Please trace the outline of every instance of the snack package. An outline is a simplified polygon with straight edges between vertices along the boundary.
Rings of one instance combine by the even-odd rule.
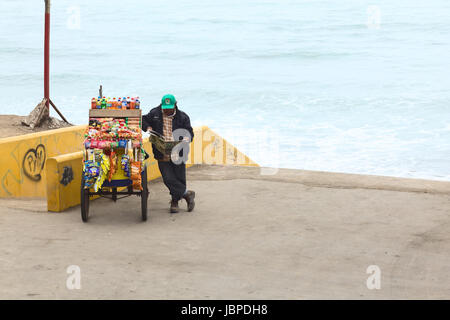
[[[108,176],[108,181],[110,182],[112,178],[112,177],[116,171],[117,163],[117,156],[115,152],[113,151],[111,151],[109,156],[110,160],[110,168]]]
[[[91,148],[95,149],[98,148],[99,141],[95,139],[93,140],[91,140]]]
[[[118,148],[119,144],[118,141],[111,141],[110,148],[114,149],[112,148]]]
[[[100,173],[100,169],[99,164],[91,160],[88,160],[84,162],[83,172],[84,176],[84,188],[88,188],[92,187],[97,180],[98,177]]]
[[[127,141],[125,140],[120,140],[118,143],[119,148],[126,148],[127,144]]]
[[[94,149],[94,161],[97,162],[101,162],[103,153],[101,149]]]
[[[124,154],[121,158],[121,165],[122,169],[127,177],[130,177],[130,159],[128,155]]]
[[[131,175],[130,177],[133,183],[133,188],[136,189],[142,190],[141,171],[141,162],[133,161],[131,164]]]
[[[94,187],[94,191],[97,192],[102,186],[104,181],[107,179],[110,167],[110,160],[108,156],[104,154],[102,154],[102,159],[100,165],[100,172],[96,182],[95,181]]]

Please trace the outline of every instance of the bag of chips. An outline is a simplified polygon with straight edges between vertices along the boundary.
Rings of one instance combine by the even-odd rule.
[[[141,162],[133,161],[131,164],[131,175],[130,177],[133,183],[133,188],[136,189],[142,190],[141,173]]]
[[[108,181],[110,182],[112,178],[112,177],[116,171],[117,165],[117,156],[115,152],[113,151],[111,151],[109,156],[110,160],[110,168],[108,176]]]
[[[95,181],[94,187],[94,191],[97,192],[102,186],[104,181],[107,179],[110,167],[110,160],[108,156],[104,154],[102,154],[102,158],[100,166],[100,172],[96,182]]]
[[[88,160],[84,162],[83,172],[84,176],[84,188],[89,188],[93,186],[97,179],[100,173],[100,169],[99,164],[91,160]]]
[[[121,158],[121,165],[122,169],[127,177],[130,177],[130,159],[128,155],[124,154]]]

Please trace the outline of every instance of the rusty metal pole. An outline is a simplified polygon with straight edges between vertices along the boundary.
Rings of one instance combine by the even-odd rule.
[[[50,90],[49,83],[50,77],[49,72],[50,74],[49,66],[50,60],[49,62],[50,46],[50,0],[45,0],[45,26],[44,49],[44,97],[46,100],[46,107],[49,112],[50,93],[49,95]]]
[[[41,124],[42,120],[50,118],[50,106],[52,106],[55,110],[66,123],[70,123],[67,120],[57,108],[51,100],[50,97],[50,30],[50,0],[45,0],[45,23],[44,46],[44,98],[41,103],[36,106],[26,119],[22,121],[22,123],[33,128],[37,125],[38,126]]]

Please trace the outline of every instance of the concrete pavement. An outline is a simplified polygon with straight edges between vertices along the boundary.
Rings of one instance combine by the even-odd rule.
[[[0,299],[6,299],[298,299],[375,299],[450,298],[450,183],[356,175],[337,174],[283,169],[272,175],[261,175],[259,168],[201,166],[188,169],[188,185],[196,191],[196,208],[191,214],[184,210],[186,203],[181,203],[181,213],[172,216],[168,214],[169,196],[161,180],[150,181],[149,220],[145,223],[140,222],[140,200],[135,196],[113,202],[107,198],[91,202],[91,220],[88,224],[81,223],[80,208],[76,207],[62,213],[47,213],[45,200],[0,200]],[[66,288],[67,268],[75,264],[81,269],[81,290],[70,290]],[[377,265],[381,271],[381,289],[369,290],[366,285],[367,267]]]

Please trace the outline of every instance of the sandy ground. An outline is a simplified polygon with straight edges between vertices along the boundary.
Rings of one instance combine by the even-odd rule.
[[[0,138],[4,138],[14,136],[48,130],[69,126],[62,121],[52,117],[50,120],[43,122],[41,126],[33,129],[21,124],[21,122],[26,116],[10,115],[0,115]]]
[[[79,206],[62,213],[46,213],[46,203],[41,200],[0,200],[0,298],[39,299],[115,298],[128,299],[303,299],[307,298],[332,299],[412,299],[450,299],[450,183],[290,170],[281,170],[274,175],[261,175],[260,168],[212,167],[203,166],[188,169],[189,187],[197,192],[197,205],[195,211],[169,215],[168,210],[169,195],[160,180],[150,182],[150,218],[145,224],[140,221],[139,200],[136,196],[120,200],[115,204],[109,199],[94,200],[91,205],[91,221],[86,224],[81,222]],[[367,267],[375,264],[381,269],[381,289],[369,290],[366,285]],[[66,289],[67,268],[75,264],[81,269],[81,290]]]

